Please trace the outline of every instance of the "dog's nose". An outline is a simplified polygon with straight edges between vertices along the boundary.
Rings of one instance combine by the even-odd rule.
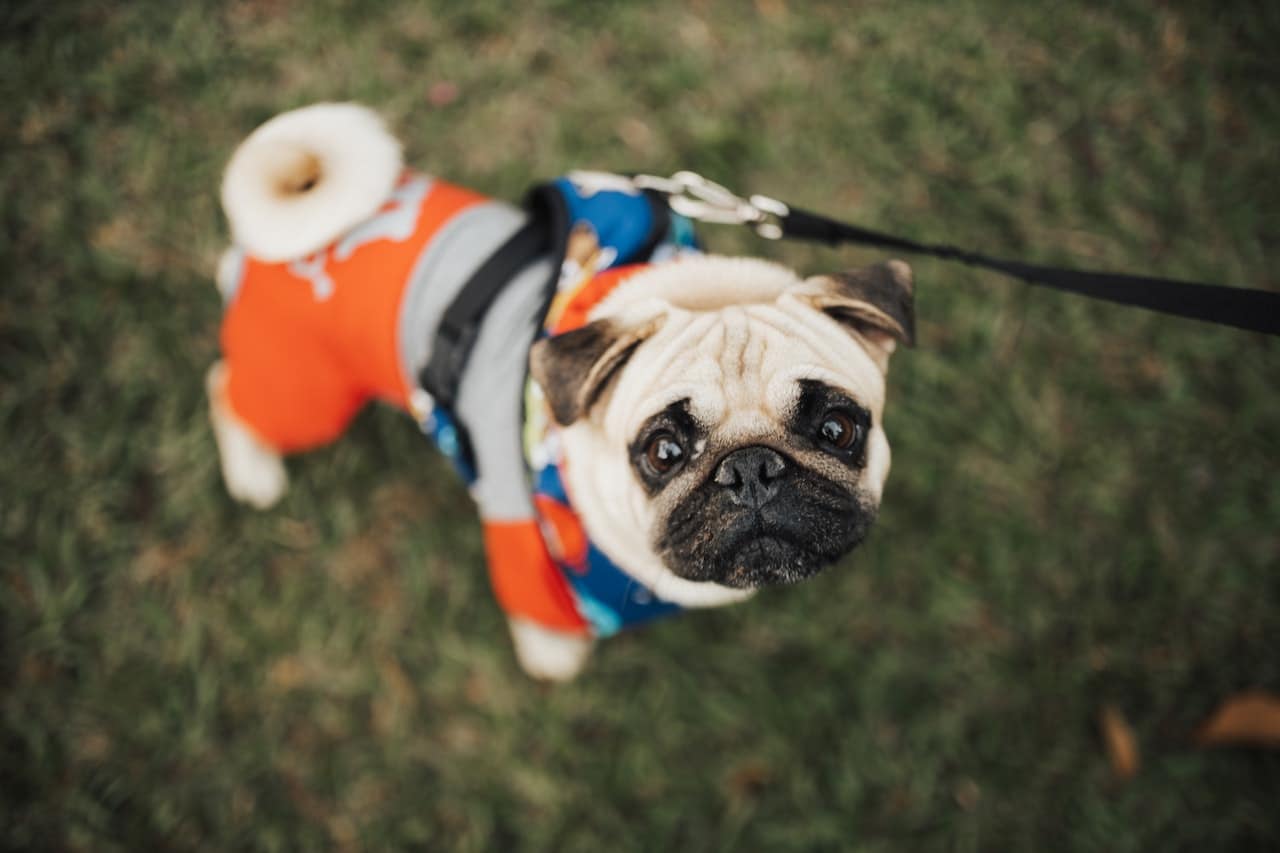
[[[714,475],[714,481],[727,489],[734,503],[749,508],[759,508],[777,495],[780,490],[779,481],[786,472],[787,464],[783,456],[770,448],[762,446],[749,446],[731,452],[719,462]]]

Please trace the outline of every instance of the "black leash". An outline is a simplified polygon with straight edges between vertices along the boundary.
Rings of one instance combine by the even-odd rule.
[[[871,230],[787,205],[772,198],[756,195],[747,200],[693,173],[681,172],[668,179],[644,175],[636,177],[636,184],[666,193],[673,210],[694,219],[752,225],[760,235],[773,240],[783,237],[819,242],[834,246],[856,244],[932,256],[998,272],[1032,284],[1153,311],[1273,335],[1280,335],[1280,296],[1278,292],[1107,272],[1066,269],[995,258],[944,244],[930,244]]]
[[[781,222],[783,236],[820,242],[833,246],[852,243],[928,255],[998,272],[1036,285],[1163,313],[1273,335],[1280,335],[1280,293],[1255,289],[1220,286],[1137,275],[1058,268],[996,258],[946,245],[921,243],[855,226],[795,208],[790,208]]]
[[[931,256],[998,272],[1032,284],[1153,311],[1273,335],[1280,335],[1280,293],[1117,273],[1068,269],[995,258],[949,245],[925,243],[876,231],[789,206],[769,197],[754,195],[747,200],[692,172],[680,172],[669,178],[648,175],[610,176],[623,185],[647,192],[656,208],[663,198],[675,213],[704,222],[751,225],[759,235],[769,239],[791,238],[835,245],[855,244]],[[488,307],[506,285],[526,264],[549,254],[557,263],[563,259],[570,221],[562,199],[547,184],[533,188],[524,201],[530,220],[479,266],[448,307],[434,336],[431,357],[419,375],[420,384],[445,411],[454,409],[458,385]],[[549,303],[556,276],[552,276],[545,294]]]

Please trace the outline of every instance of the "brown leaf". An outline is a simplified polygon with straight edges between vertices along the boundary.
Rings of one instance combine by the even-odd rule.
[[[1244,745],[1280,747],[1280,697],[1261,691],[1246,691],[1234,695],[1223,701],[1195,733],[1195,741],[1202,746]]]
[[[1135,736],[1132,729],[1119,710],[1110,704],[1101,709],[1099,716],[1099,725],[1109,761],[1115,776],[1121,780],[1128,780],[1136,774],[1140,765],[1140,755]]]
[[[378,660],[378,668],[384,690],[378,692],[372,703],[373,722],[380,735],[386,735],[391,733],[403,722],[415,704],[416,696],[412,683],[397,660],[393,656],[385,655]]]
[[[981,798],[981,787],[972,779],[967,777],[959,780],[953,787],[952,794],[955,801],[964,811],[972,811],[977,805]]]
[[[457,84],[452,81],[438,81],[430,86],[427,93],[427,99],[433,107],[445,107],[457,101],[460,95],[460,90]]]
[[[406,708],[414,707],[416,694],[411,680],[395,657],[387,655],[378,659],[378,668],[383,684],[387,687],[395,701]]]
[[[657,147],[655,134],[651,127],[641,119],[634,117],[627,117],[619,121],[616,126],[616,132],[619,137],[634,153],[645,156],[653,155]]]
[[[758,796],[767,788],[773,777],[772,769],[763,762],[756,760],[750,760],[739,764],[731,770],[727,781],[730,792],[737,799],[752,799]]]
[[[289,655],[276,660],[268,671],[267,680],[272,687],[281,692],[288,692],[301,686],[308,680],[309,674],[308,669],[299,656]]]
[[[779,21],[786,17],[788,12],[784,0],[756,0],[755,5],[757,12],[763,17],[771,21]]]

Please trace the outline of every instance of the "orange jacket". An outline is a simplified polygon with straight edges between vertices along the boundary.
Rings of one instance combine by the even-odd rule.
[[[407,376],[399,358],[397,319],[413,265],[433,237],[452,217],[486,197],[458,187],[408,172],[377,216],[309,258],[270,264],[247,256],[243,259],[238,284],[225,312],[220,339],[228,374],[225,392],[231,408],[265,443],[284,453],[322,446],[338,437],[361,407],[372,399],[382,399],[407,410],[415,377]]]

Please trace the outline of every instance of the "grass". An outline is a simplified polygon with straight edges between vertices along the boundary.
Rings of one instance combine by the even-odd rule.
[[[0,436],[0,847],[28,849],[1099,850],[1244,850],[1280,845],[1280,755],[1193,749],[1189,733],[1221,699],[1242,688],[1280,689],[1280,395],[1280,351],[1273,340],[1052,294],[937,262],[916,262],[920,348],[895,357],[887,422],[895,463],[874,537],[846,564],[805,585],[609,640],[578,683],[549,691],[520,676],[484,579],[478,527],[459,484],[404,418],[370,409],[339,444],[292,462],[293,488],[279,509],[257,515],[224,496],[202,402],[201,375],[217,354],[219,303],[210,275],[226,234],[215,200],[219,172],[235,142],[270,114],[316,100],[357,99],[380,108],[403,135],[413,162],[497,196],[516,197],[531,181],[581,167],[668,172],[681,168],[872,226],[1016,257],[1278,289],[1280,15],[1273,4],[922,2],[696,4],[366,2],[14,3],[1,10],[0,92],[9,109],[0,134]],[[766,253],[812,273],[871,261],[875,253],[771,245],[716,230],[714,249]],[[1109,704],[1134,726],[1143,765],[1127,784],[1112,777],[1096,724]],[[432,105],[432,85],[455,84],[456,101]]]

